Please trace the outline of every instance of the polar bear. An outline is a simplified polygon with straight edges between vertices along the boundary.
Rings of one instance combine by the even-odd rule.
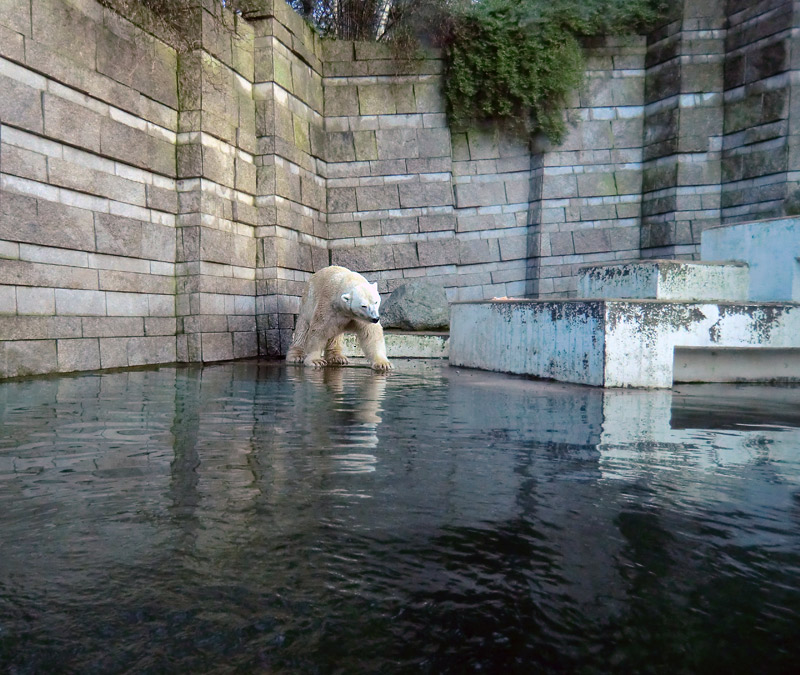
[[[348,361],[342,350],[342,333],[355,332],[361,348],[375,370],[389,370],[393,368],[387,358],[383,330],[379,322],[380,299],[376,283],[370,284],[362,275],[339,266],[329,266],[317,272],[310,278],[302,300],[291,344],[286,357],[288,363],[303,363],[307,366],[346,365]]]

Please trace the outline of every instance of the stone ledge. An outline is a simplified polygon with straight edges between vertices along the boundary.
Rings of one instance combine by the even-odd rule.
[[[691,302],[702,301],[722,301],[727,302],[746,301],[748,293],[749,273],[747,264],[736,262],[690,262],[675,260],[642,260],[629,263],[599,264],[583,267],[578,272],[578,298],[651,299]]]
[[[421,332],[417,333],[394,331],[388,330],[384,332],[388,358],[447,358],[449,351],[449,333],[437,333]],[[354,334],[346,334],[344,340],[344,347],[345,355],[349,357],[359,357],[363,356]]]

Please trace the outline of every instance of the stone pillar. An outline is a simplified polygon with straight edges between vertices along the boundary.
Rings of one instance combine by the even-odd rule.
[[[797,45],[798,15],[797,4],[784,0],[756,4],[742,0],[728,1],[728,25],[724,84],[726,105],[722,168],[722,222],[735,222],[800,213],[800,149],[797,142],[800,129],[800,92],[792,77],[800,65],[800,50]]]
[[[176,311],[178,318],[178,359],[190,361],[210,361],[253,356],[257,354],[255,314],[256,221],[255,116],[252,95],[253,63],[253,39],[251,26],[215,2],[193,0],[189,9],[192,34],[199,36],[195,48],[180,55],[179,70],[180,107],[177,146],[179,213],[177,220]]]
[[[699,243],[702,230],[720,223],[720,164],[723,129],[723,77],[725,26],[725,1],[717,0],[701,3],[686,1],[674,7],[675,15],[671,21],[648,36],[645,114],[641,249],[643,257],[676,258],[699,258]]]
[[[283,1],[259,0],[252,3],[244,15],[254,30],[254,91],[257,145],[256,153],[258,225],[256,229],[257,253],[256,301],[260,355],[272,356],[284,355],[288,348],[305,283],[314,271],[328,265],[326,203],[323,153],[324,137],[323,131],[322,68],[319,39],[306,22]]]

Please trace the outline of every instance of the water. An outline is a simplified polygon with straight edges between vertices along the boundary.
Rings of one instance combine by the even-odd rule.
[[[317,371],[275,363],[242,363],[89,375],[0,384],[0,671],[14,673],[269,673],[797,672],[800,652],[800,388],[685,386],[670,392],[596,390],[444,367],[428,362],[399,362],[398,371],[382,377],[361,366]]]

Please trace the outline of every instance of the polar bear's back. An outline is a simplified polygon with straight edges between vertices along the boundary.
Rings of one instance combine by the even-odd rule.
[[[340,266],[330,266],[317,271],[311,278],[310,283],[320,289],[329,289],[332,293],[341,291],[340,289],[348,290],[353,287],[362,284],[369,284],[365,277],[358,273]]]

